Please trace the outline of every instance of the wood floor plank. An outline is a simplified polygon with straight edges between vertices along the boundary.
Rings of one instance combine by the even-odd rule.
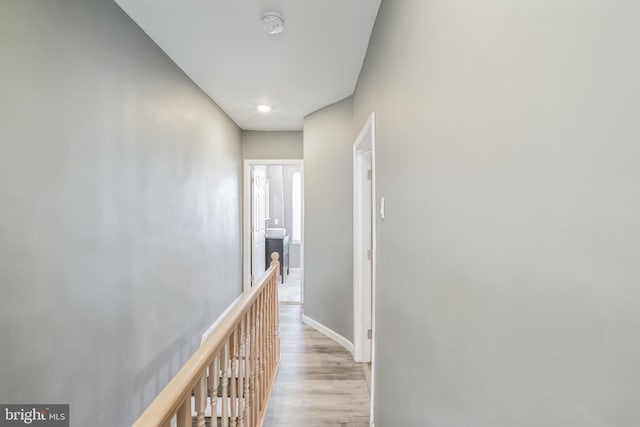
[[[361,364],[354,362],[351,354],[332,340],[301,322],[301,305],[280,305],[281,360],[266,416],[264,427],[369,427],[369,395],[366,378]]]

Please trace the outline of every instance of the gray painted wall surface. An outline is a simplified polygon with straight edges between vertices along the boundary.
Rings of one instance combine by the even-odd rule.
[[[303,159],[303,140],[302,131],[242,131],[242,155],[243,159]]]
[[[638,258],[640,243],[640,191],[639,146],[640,76],[640,3],[614,0],[610,2],[569,0],[535,2],[383,1],[354,98],[354,138],[371,111],[376,111],[378,192],[387,198],[387,220],[378,222],[379,259],[377,305],[376,426],[508,427],[630,427],[640,425],[637,397],[640,393],[640,296]],[[316,158],[325,166],[331,164],[331,175],[350,176],[351,164],[339,160],[350,155],[337,142],[345,133],[342,128],[324,130],[331,120],[346,120],[350,111],[317,111],[305,120],[305,167],[309,167],[308,197],[315,207],[328,205],[336,196],[320,183]],[[342,261],[344,253],[319,252],[337,238],[319,235],[320,218],[307,219],[308,271],[320,277],[320,267]],[[312,277],[305,279],[306,303],[310,305],[324,284]],[[334,302],[318,301],[312,314],[326,321],[334,313]],[[313,198],[314,188],[326,189]]]
[[[337,332],[349,340],[353,339],[352,236],[352,155],[353,139],[352,98],[348,98],[304,118],[304,155],[305,229],[304,314]]]
[[[290,242],[289,249],[289,268],[301,268],[301,243],[296,243]]]
[[[269,182],[269,216],[273,221],[269,227],[283,227],[289,230],[285,221],[285,212],[283,180],[283,170],[282,166],[267,165],[266,170],[266,177]],[[275,220],[279,221],[277,225],[275,225]]]
[[[0,247],[0,403],[71,403],[71,426],[128,426],[197,347],[202,333],[241,292],[239,185],[241,150],[239,129],[112,1],[25,1],[0,1]]]

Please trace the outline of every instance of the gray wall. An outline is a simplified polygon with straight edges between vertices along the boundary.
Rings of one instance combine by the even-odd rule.
[[[640,109],[640,26],[640,3],[627,1],[439,1],[383,1],[354,98],[353,139],[372,110],[377,114],[378,190],[387,200],[387,220],[378,222],[379,264],[377,300],[376,426],[480,427],[515,426],[630,427],[640,425],[637,397],[640,393],[640,297],[638,255],[640,244],[640,168],[640,127],[637,120]],[[323,129],[322,117],[335,121],[325,109],[305,119],[305,160],[311,182],[319,179],[314,160],[336,159],[330,175],[349,176],[351,164],[339,159],[351,156],[336,142],[344,136],[343,129]],[[342,261],[344,253],[306,256],[305,268],[320,277],[320,266]],[[338,239],[318,235],[319,221],[307,221],[309,252]],[[333,313],[334,304],[324,301],[313,309],[325,319]],[[307,277],[307,303],[324,283]],[[316,207],[330,203],[336,196],[328,191],[312,200]],[[307,151],[327,143],[325,152]],[[315,189],[307,187],[309,200]]]
[[[301,268],[301,243],[294,243],[290,242],[289,249],[289,268]]]
[[[353,340],[352,236],[352,155],[353,141],[352,98],[348,98],[304,118],[304,155],[305,229],[304,314],[310,317],[350,340]]]
[[[303,159],[303,137],[301,131],[242,131],[242,155],[243,159]]]
[[[276,226],[274,222],[269,227],[283,227],[289,230],[285,221],[284,187],[283,186],[283,167],[274,165],[266,165],[266,177],[269,182],[269,216],[273,221],[277,220],[278,224]]]
[[[84,0],[0,1],[0,240],[0,401],[4,403],[71,403],[71,426],[128,426],[198,346],[201,334],[241,292],[239,185],[241,150],[239,128],[173,64],[168,57],[111,1]]]

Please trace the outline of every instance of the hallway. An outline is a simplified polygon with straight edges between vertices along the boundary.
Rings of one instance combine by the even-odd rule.
[[[367,383],[362,365],[353,361],[351,354],[332,340],[301,322],[302,309],[300,305],[280,304],[280,315],[281,360],[269,404],[264,427],[321,427],[369,427],[369,395]]]

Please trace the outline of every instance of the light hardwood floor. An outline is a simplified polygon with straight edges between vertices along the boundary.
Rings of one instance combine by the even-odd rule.
[[[369,394],[362,364],[356,363],[349,352],[329,338],[302,323],[301,319],[301,305],[281,305],[280,313],[281,361],[267,411],[264,427],[369,427]]]

